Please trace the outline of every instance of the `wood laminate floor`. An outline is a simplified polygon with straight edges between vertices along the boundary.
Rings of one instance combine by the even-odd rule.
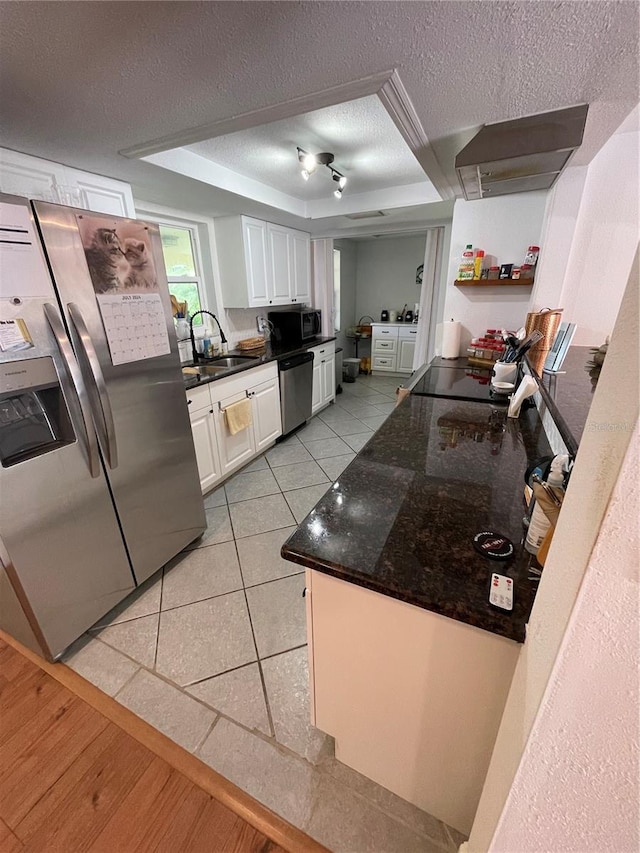
[[[250,798],[240,791],[240,814],[248,814],[256,823],[280,841],[281,846],[210,793],[221,785],[222,799],[232,803],[234,794],[228,783],[175,744],[168,747],[163,736],[150,742],[161,747],[156,751],[145,744],[147,725],[122,708],[112,713],[111,700],[89,685],[90,693],[86,694],[81,679],[60,665],[57,671],[5,638],[0,640],[0,853],[63,851],[103,851],[107,853],[129,853],[133,851],[208,851],[212,853],[282,853],[286,850],[325,850],[276,816],[270,826],[270,814],[258,803],[254,812]],[[71,676],[70,687],[47,672],[65,671]]]

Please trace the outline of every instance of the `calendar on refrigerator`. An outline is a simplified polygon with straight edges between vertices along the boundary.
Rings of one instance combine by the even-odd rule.
[[[170,346],[163,306],[159,292],[148,294],[99,294],[97,298],[113,364],[117,365],[150,358],[170,353]]]
[[[100,311],[113,364],[118,365],[163,355],[171,352],[166,318],[162,303],[148,229],[144,223],[89,214],[78,214],[76,218],[92,283]]]

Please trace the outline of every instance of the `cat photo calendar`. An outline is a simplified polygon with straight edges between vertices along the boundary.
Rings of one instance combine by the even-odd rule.
[[[101,216],[78,214],[76,217],[89,271],[99,308],[113,364],[118,365],[162,355],[170,352],[169,336],[147,227],[138,222],[111,219]]]

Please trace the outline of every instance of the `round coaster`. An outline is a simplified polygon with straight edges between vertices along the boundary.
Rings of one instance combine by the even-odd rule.
[[[473,544],[475,549],[484,556],[493,560],[508,560],[514,553],[514,547],[512,542],[508,538],[501,534],[489,531],[484,531],[476,534],[473,539]]]

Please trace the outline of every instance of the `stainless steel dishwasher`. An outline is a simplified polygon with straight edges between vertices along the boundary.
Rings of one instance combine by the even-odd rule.
[[[311,417],[312,403],[313,362],[314,355],[310,351],[278,360],[282,425],[283,437],[304,423]]]

